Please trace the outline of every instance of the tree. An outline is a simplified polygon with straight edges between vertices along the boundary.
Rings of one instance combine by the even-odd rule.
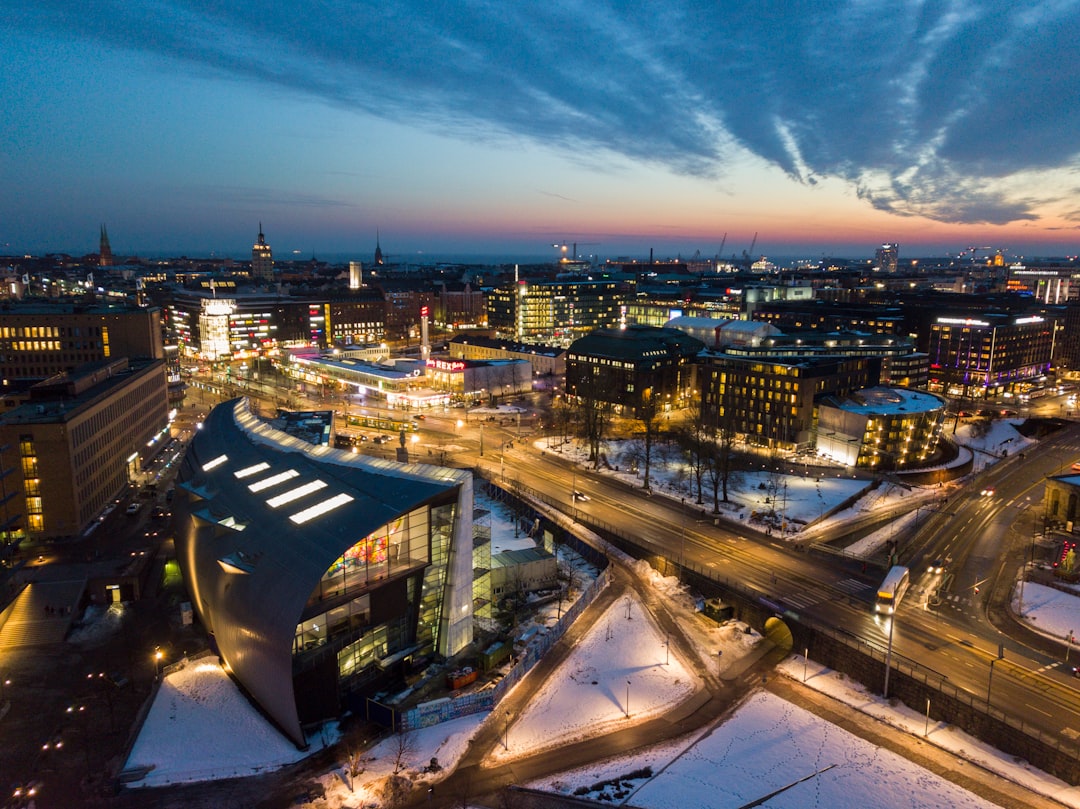
[[[586,440],[589,452],[588,461],[593,465],[593,469],[598,469],[600,464],[601,446],[606,429],[611,419],[612,405],[605,397],[602,385],[597,375],[591,374],[578,385],[576,392],[582,432]]]
[[[734,467],[737,459],[736,448],[736,423],[733,405],[734,400],[731,375],[722,371],[718,376],[719,387],[714,407],[709,414],[713,439],[703,444],[703,461],[713,493],[713,513],[719,513],[720,494],[722,490],[722,502],[729,503],[729,490],[737,483],[738,477]]]
[[[349,786],[350,792],[354,792],[356,781],[365,771],[370,758],[364,755],[364,751],[362,750],[350,747],[346,754],[344,768],[349,780]]]
[[[642,394],[642,399],[638,409],[638,417],[644,428],[644,437],[643,458],[644,464],[643,487],[646,491],[650,490],[650,475],[653,445],[658,429],[659,401],[651,388],[647,388]]]
[[[712,440],[706,427],[705,411],[700,400],[696,400],[688,406],[689,419],[677,427],[673,432],[674,439],[684,453],[689,466],[693,484],[696,488],[696,503],[700,505],[704,502],[703,495],[703,481],[705,469],[704,456],[706,443]]]
[[[395,736],[394,743],[392,749],[392,758],[394,766],[393,773],[396,775],[403,771],[407,766],[410,760],[415,754],[417,750],[417,742],[415,733],[411,731],[399,731]]]

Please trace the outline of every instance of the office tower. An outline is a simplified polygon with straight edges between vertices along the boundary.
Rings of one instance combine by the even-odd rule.
[[[271,247],[266,242],[260,221],[257,241],[252,247],[251,276],[258,281],[269,283],[273,277],[273,259]]]
[[[898,264],[898,251],[899,245],[894,243],[885,243],[875,251],[875,265],[883,272],[896,273]]]

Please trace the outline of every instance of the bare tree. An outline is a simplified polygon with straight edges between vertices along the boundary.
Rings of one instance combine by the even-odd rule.
[[[607,400],[598,377],[592,375],[578,387],[576,392],[582,432],[587,442],[589,453],[588,460],[595,470],[599,468],[601,453],[600,449],[606,429],[610,422],[612,410],[611,402]]]
[[[644,428],[644,437],[643,458],[644,464],[643,489],[649,491],[651,487],[650,476],[653,446],[658,428],[659,402],[658,397],[654,396],[651,387],[642,392],[642,399],[638,409],[638,417]]]
[[[738,476],[735,471],[737,434],[730,377],[721,381],[715,408],[708,415],[713,439],[704,441],[702,447],[702,460],[711,486],[713,497],[713,513],[719,512],[720,495],[722,491],[722,502],[729,503],[729,491],[737,482]]]
[[[392,752],[394,766],[393,773],[396,775],[403,771],[417,751],[417,743],[416,734],[411,731],[399,731],[395,736]]]
[[[350,792],[354,792],[357,779],[366,771],[367,765],[371,759],[365,755],[363,750],[350,747],[347,751],[345,759],[344,768],[349,780],[349,786]]]

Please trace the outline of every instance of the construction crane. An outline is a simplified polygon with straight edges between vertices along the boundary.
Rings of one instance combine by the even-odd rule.
[[[743,263],[749,268],[753,262],[753,252],[758,238],[758,234],[756,231],[749,249],[743,251]]]
[[[722,257],[724,248],[725,247],[728,234],[726,231],[723,237],[721,244],[718,250],[716,255],[718,260]]]

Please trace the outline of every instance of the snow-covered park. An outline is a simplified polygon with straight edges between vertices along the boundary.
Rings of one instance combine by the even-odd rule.
[[[757,689],[730,715],[700,733],[540,780],[534,787],[653,809],[699,805],[705,793],[711,806],[740,806],[773,793],[766,806],[944,806],[983,807],[991,804],[909,761],[855,736],[766,690]],[[418,790],[435,785],[453,771],[483,723],[494,724],[502,741],[487,753],[487,764],[496,766],[561,745],[642,723],[679,704],[701,686],[693,662],[681,659],[638,599],[618,599],[578,642],[567,659],[515,716],[480,714],[411,733],[405,761],[400,739],[391,736],[355,758],[351,768],[344,759],[320,778],[322,796],[312,806],[331,808],[380,806],[383,784],[400,769]],[[261,719],[219,667],[200,661],[167,676],[128,761],[128,768],[152,768],[142,784],[148,786],[266,771],[299,759],[303,755]],[[796,655],[779,667],[788,678],[823,692],[906,733],[917,736],[1067,805],[1080,807],[1079,791],[903,706],[886,703],[838,675]],[[679,610],[710,661],[726,678],[755,655],[763,639],[735,624],[717,627],[693,612],[692,602],[677,581],[654,576],[652,585]],[[1028,583],[1023,606],[1025,620],[1053,634],[1080,628],[1080,596]],[[790,518],[817,515],[852,495],[865,481],[822,477],[809,484],[788,476],[785,487]],[[478,504],[490,513],[492,552],[532,546],[504,505],[480,497]],[[1004,444],[1016,449],[1025,442],[1008,423],[997,422],[990,432],[971,441],[990,459]],[[764,490],[747,475],[739,511],[749,518]],[[658,468],[656,488],[678,498],[685,478],[675,471],[669,481]],[[337,726],[329,725],[311,740],[313,749],[337,740]],[[874,508],[891,495],[877,492]],[[775,476],[764,482],[776,492]]]

